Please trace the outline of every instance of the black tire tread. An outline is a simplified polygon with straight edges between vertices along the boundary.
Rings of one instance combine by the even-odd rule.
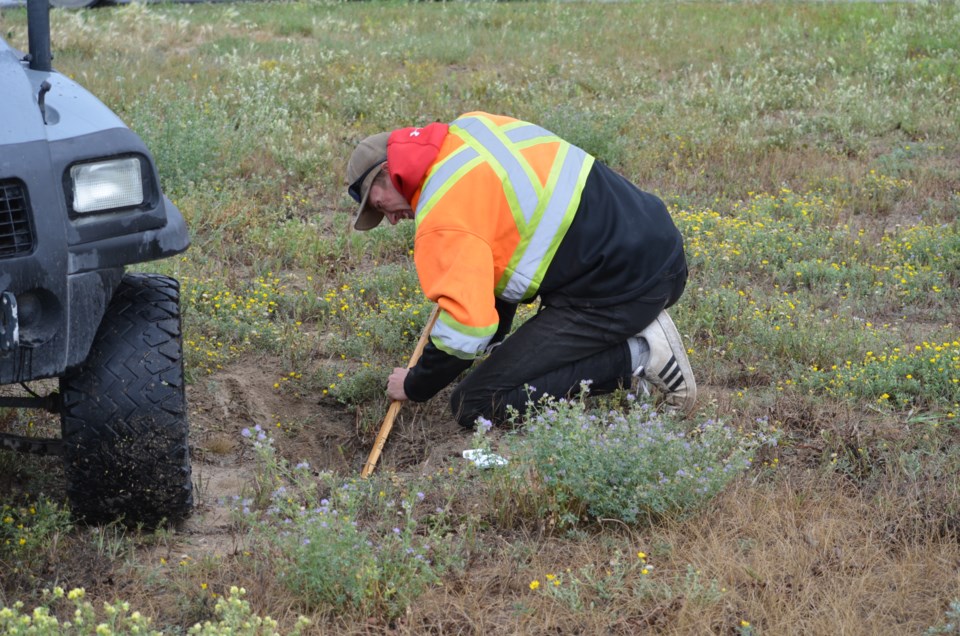
[[[114,295],[99,328],[87,360],[60,380],[62,403],[62,424],[67,480],[67,494],[75,515],[93,523],[121,519],[126,523],[152,525],[167,521],[176,521],[189,514],[193,502],[183,364],[178,281],[156,274],[126,274]]]

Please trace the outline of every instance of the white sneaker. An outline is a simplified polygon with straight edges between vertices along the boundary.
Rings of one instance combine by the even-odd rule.
[[[636,336],[646,340],[650,350],[646,366],[641,366],[634,371],[634,375],[640,378],[642,388],[646,381],[665,393],[668,410],[682,412],[687,415],[693,410],[696,400],[696,382],[681,337],[669,315],[664,309],[650,325]]]

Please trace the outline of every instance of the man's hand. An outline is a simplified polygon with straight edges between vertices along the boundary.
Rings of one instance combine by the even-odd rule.
[[[404,381],[409,371],[408,368],[395,367],[388,379],[387,386],[387,394],[392,400],[404,401],[408,399],[404,389]]]

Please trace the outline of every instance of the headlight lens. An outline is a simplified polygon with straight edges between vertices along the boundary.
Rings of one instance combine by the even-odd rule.
[[[139,160],[135,158],[125,158],[94,163],[79,164],[71,167],[70,174],[73,184],[73,208],[78,214],[139,205],[145,201]]]

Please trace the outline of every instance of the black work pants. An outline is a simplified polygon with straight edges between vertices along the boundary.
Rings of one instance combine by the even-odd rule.
[[[451,397],[451,409],[460,425],[471,429],[479,416],[498,424],[507,419],[507,406],[525,414],[528,401],[535,401],[544,394],[560,398],[575,393],[583,380],[590,381],[590,393],[596,395],[610,392],[630,383],[632,374],[631,357],[627,340],[651,324],[661,311],[675,303],[682,294],[687,278],[686,266],[681,257],[678,267],[648,293],[625,303],[602,307],[541,305],[540,310],[490,353],[456,388]]]

